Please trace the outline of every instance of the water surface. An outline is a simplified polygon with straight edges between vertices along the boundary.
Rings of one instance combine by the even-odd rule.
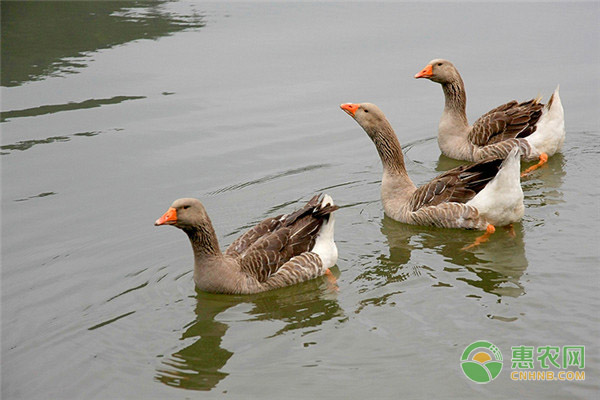
[[[600,59],[597,3],[502,4],[317,3],[64,2],[2,3],[2,288],[2,397],[7,399],[158,398],[228,397],[233,398],[594,398],[599,392],[598,187]],[[412,78],[431,58],[450,58],[459,68],[466,83],[470,120],[504,101],[549,95],[559,83],[567,121],[567,138],[563,151],[523,183],[527,213],[513,234],[500,228],[490,242],[471,251],[460,250],[480,233],[403,225],[384,217],[379,197],[381,167],[374,147],[360,127],[338,108],[341,102],[375,102],[386,112],[403,145],[409,173],[417,185],[460,163],[441,156],[434,136],[444,100],[437,84]],[[272,214],[290,211],[323,190],[338,202],[336,234],[340,257],[336,268],[339,291],[322,279],[256,296],[228,296],[195,292],[192,280],[192,255],[186,237],[174,228],[154,228],[153,223],[177,197],[196,196],[205,203],[223,247],[251,225]],[[585,382],[514,382],[510,380],[510,346],[586,345]],[[464,347],[478,339],[490,340],[504,352],[505,371],[489,385],[474,385],[463,376],[458,362]]]

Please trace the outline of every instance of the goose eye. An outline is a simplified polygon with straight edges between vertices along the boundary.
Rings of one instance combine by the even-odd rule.
[[[441,62],[436,65],[438,66],[442,66],[442,63]]]
[[[366,109],[365,108],[364,112],[367,113],[370,111]]]
[[[191,207],[189,205],[185,205],[184,207],[183,205],[183,209],[188,209]]]

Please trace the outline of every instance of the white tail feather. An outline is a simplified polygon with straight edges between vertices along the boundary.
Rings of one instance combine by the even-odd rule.
[[[538,154],[545,153],[551,156],[561,148],[564,142],[566,133],[564,123],[564,111],[559,94],[559,87],[557,86],[548,103],[544,108],[541,116],[537,123],[536,131],[526,140],[534,147]]]
[[[337,247],[334,241],[334,228],[335,218],[332,212],[328,217],[328,221],[321,226],[314,245],[311,251],[317,254],[321,258],[323,265],[323,269],[325,270],[333,266],[337,262],[338,252]],[[321,203],[321,206],[334,205],[333,199],[329,195],[325,194]]]
[[[495,177],[472,199],[467,204],[475,207],[491,224],[502,226],[520,220],[524,213],[524,206],[523,201],[524,197],[520,182],[520,152],[518,147],[514,147],[503,162],[500,169]]]

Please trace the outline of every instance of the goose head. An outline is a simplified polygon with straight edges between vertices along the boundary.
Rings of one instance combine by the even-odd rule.
[[[168,225],[172,225],[181,229],[182,229],[210,224],[210,220],[203,205],[199,200],[192,198],[180,198],[182,199],[175,200],[165,214],[155,222],[155,226]]]
[[[421,78],[425,78],[429,79],[434,82],[442,84],[451,83],[461,78],[455,66],[449,61],[442,59],[434,59],[427,64],[421,71],[414,76],[416,79]]]
[[[347,103],[340,105],[340,108],[353,118],[365,131],[373,140],[377,135],[382,133],[382,128],[388,128],[389,123],[383,112],[375,105],[371,103]]]

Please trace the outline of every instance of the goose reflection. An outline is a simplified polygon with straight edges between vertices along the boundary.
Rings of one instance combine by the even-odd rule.
[[[564,202],[564,195],[561,189],[563,184],[566,173],[564,169],[565,163],[565,157],[562,153],[558,153],[549,158],[548,163],[534,173],[522,180],[522,185],[525,198],[524,200],[526,208],[526,217],[528,216],[527,209],[537,208],[546,206],[550,206]]]
[[[382,255],[379,260],[384,272],[394,265],[405,271],[402,275],[405,279],[413,275],[427,274],[439,282],[433,286],[448,286],[448,277],[453,276],[455,280],[466,282],[479,290],[496,295],[517,297],[525,292],[520,280],[528,265],[523,238],[523,224],[514,224],[512,231],[500,227],[489,241],[470,251],[461,250],[465,245],[472,242],[480,233],[476,231],[413,226],[399,223],[385,216],[382,222],[381,231],[387,239],[387,243],[390,249],[389,255]],[[437,253],[442,256],[446,264],[442,270],[436,265],[413,265],[411,255],[414,250]]]
[[[197,299],[197,305],[195,309],[196,319],[189,324],[179,339],[184,340],[191,338],[198,338],[192,344],[177,351],[165,359],[161,368],[157,370],[156,379],[167,385],[193,390],[210,390],[229,374],[221,371],[233,353],[221,347],[222,339],[229,327],[227,324],[215,320],[215,317],[229,308],[242,302],[237,297],[218,295],[198,292]]]
[[[304,284],[292,286],[283,296],[278,291],[266,292],[261,296],[257,296],[253,300],[254,308],[247,313],[253,316],[252,321],[266,321],[275,319],[283,321],[285,325],[274,333],[270,337],[278,336],[288,331],[301,330],[303,334],[311,332],[325,322],[335,318],[341,321],[345,319],[344,313],[337,301],[337,287],[324,277],[323,278],[310,281]],[[335,267],[330,270],[337,276],[340,271]]]
[[[446,171],[464,164],[468,164],[468,162],[452,159],[442,154],[440,154],[436,164],[435,167],[435,171],[441,173]]]
[[[231,324],[215,320],[218,315],[237,305],[250,304],[253,308],[244,314],[249,317],[242,321],[261,321],[280,320],[286,324],[266,339],[294,330],[303,330],[304,334],[318,329],[321,324],[334,318],[345,320],[344,314],[337,301],[337,290],[326,278],[322,277],[298,285],[254,295],[242,296],[221,295],[197,292],[196,319],[186,326],[180,340],[195,338],[193,343],[177,351],[164,359],[154,379],[167,385],[189,390],[210,391],[229,375],[224,369],[233,352],[222,347],[222,341]],[[336,275],[340,272],[334,267],[331,271]]]

